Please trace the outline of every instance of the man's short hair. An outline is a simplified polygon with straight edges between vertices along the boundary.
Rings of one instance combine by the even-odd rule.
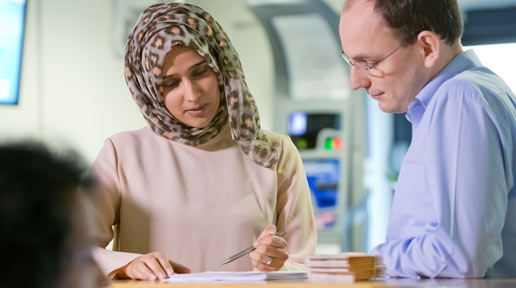
[[[85,169],[76,153],[71,152],[61,155],[54,154],[41,144],[34,143],[0,144],[0,246],[2,250],[2,257],[6,265],[2,266],[2,278],[0,282],[0,287],[55,287],[62,275],[66,270],[71,253],[71,242],[73,227],[73,214],[82,191],[89,191],[93,182],[84,182]]]
[[[462,35],[463,29],[463,24],[457,0],[367,0],[375,3],[375,11],[382,16],[386,23],[400,41],[403,47],[414,43],[417,39],[419,33],[425,30],[434,32],[449,45],[453,45],[459,40]],[[350,6],[357,0],[347,0],[346,7]]]

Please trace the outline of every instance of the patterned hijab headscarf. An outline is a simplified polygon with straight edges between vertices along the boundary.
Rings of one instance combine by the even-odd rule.
[[[244,153],[257,164],[269,168],[275,167],[279,157],[276,147],[279,143],[272,143],[260,129],[259,117],[255,101],[248,89],[238,56],[225,32],[209,13],[194,5],[182,3],[159,3],[151,6],[142,12],[127,42],[125,60],[125,76],[128,87],[147,122],[155,133],[168,139],[187,145],[195,146],[205,143],[214,137],[221,131],[228,120],[230,125],[232,138],[237,141]],[[221,100],[216,116],[207,127],[197,128],[186,125],[175,118],[164,105],[162,67],[166,55],[176,45],[191,47],[208,62],[208,64],[217,74],[220,88]]]

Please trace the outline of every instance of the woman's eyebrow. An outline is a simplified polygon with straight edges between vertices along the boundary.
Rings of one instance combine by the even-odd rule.
[[[199,62],[193,65],[189,68],[188,67],[188,71],[190,71],[194,70],[199,67],[204,65],[207,64],[207,61],[203,59]],[[178,76],[177,72],[172,74],[166,74],[162,77],[165,78],[173,78]]]
[[[164,74],[162,78],[165,79],[172,79],[180,77],[177,75],[179,74],[166,74],[165,76]]]
[[[208,63],[207,62],[207,61],[203,59],[204,60],[202,60],[199,62],[191,66],[188,70],[190,70],[190,71],[195,69]]]

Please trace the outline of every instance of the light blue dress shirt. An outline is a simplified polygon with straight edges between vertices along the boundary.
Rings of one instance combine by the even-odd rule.
[[[431,82],[422,89],[408,108],[406,117],[412,124],[412,141],[402,164],[390,214],[386,241],[373,249],[372,253],[382,255],[390,276],[409,277],[516,277],[516,190],[514,185],[516,174],[516,97],[503,80],[481,64],[472,50],[457,55]]]

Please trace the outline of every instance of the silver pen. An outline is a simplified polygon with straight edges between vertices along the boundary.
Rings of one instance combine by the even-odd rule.
[[[256,248],[252,245],[247,248],[231,256],[222,262],[221,266],[228,263],[232,262],[237,259],[255,250]],[[276,233],[275,232],[275,236],[280,236],[280,237],[286,234],[286,231],[281,231]]]

